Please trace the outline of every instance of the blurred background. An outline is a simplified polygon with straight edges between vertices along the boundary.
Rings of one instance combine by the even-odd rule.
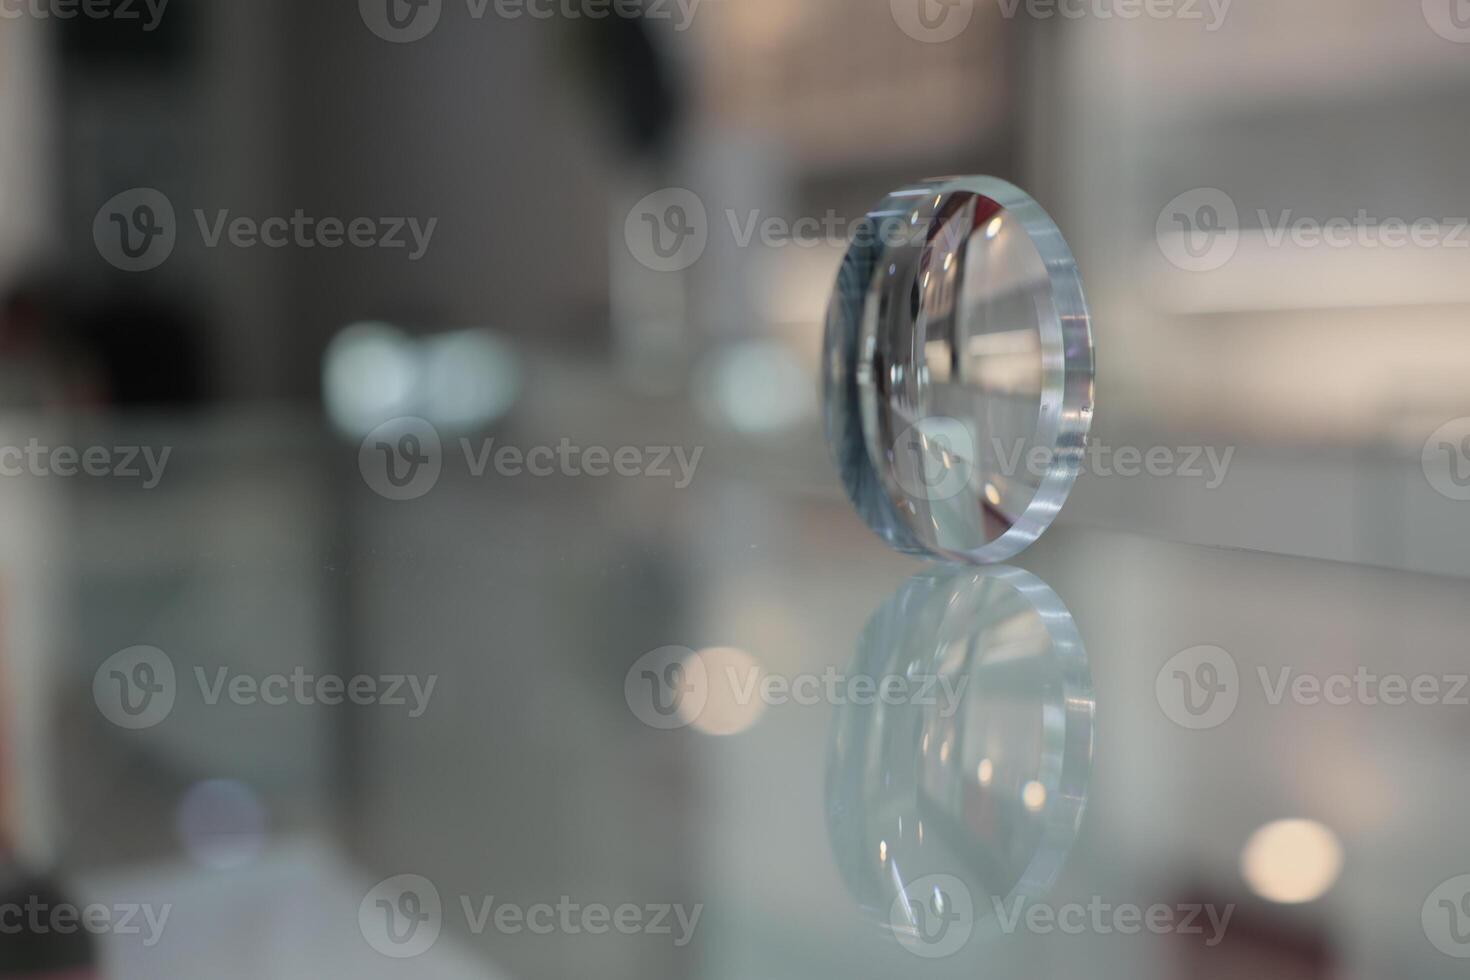
[[[173,903],[176,925],[155,948],[111,936],[26,946],[6,968],[95,962],[99,975],[764,976],[1081,972],[1099,976],[1455,976],[1462,965],[1426,940],[1419,907],[1436,882],[1470,869],[1461,824],[1467,708],[1247,711],[1200,737],[1171,725],[1154,700],[1154,673],[1177,650],[1216,642],[1243,664],[1450,673],[1464,661],[1470,552],[1470,231],[1470,12],[1462,0],[1131,4],[1109,0],[656,0],[612,6],[595,1],[0,2],[0,446],[99,448],[98,471],[24,466],[0,476],[0,820],[10,880],[96,901]],[[847,663],[865,620],[921,565],[887,551],[850,510],[823,443],[818,377],[824,307],[851,228],[884,193],[921,177],[987,173],[1021,185],[1053,215],[1076,255],[1095,320],[1098,445],[1211,449],[1231,462],[1223,480],[1085,472],[1057,528],[1025,559],[1075,614],[1098,687],[1097,767],[1071,888],[1136,900],[1242,902],[1235,942],[1211,955],[1152,937],[1049,937],[943,961],[915,960],[863,927],[830,853],[822,788],[830,709],[771,709],[722,733],[652,731],[629,712],[621,684],[638,656],[664,646],[739,648],[783,675]],[[705,904],[697,940],[476,934],[452,914],[428,959],[393,960],[362,941],[356,912],[374,882],[407,872],[435,880],[449,910],[461,896]],[[1241,876],[1240,855],[1254,828],[1290,816],[1327,824],[1348,855],[1337,887],[1287,913]],[[430,708],[207,703],[193,677],[309,674],[438,677]],[[460,446],[555,446],[700,449],[693,478],[478,475]],[[94,684],[110,657],[141,645],[164,651],[178,675],[178,700],[162,722],[130,729],[100,714]],[[423,418],[442,441],[442,472],[426,493],[374,482],[365,459],[384,423]],[[1369,227],[1336,245],[1282,227]],[[1424,230],[1405,245],[1385,244],[1388,220]]]

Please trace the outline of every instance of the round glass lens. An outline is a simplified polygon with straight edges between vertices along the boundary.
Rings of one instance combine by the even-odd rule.
[[[823,355],[827,436],[849,495],[868,525],[900,551],[979,563],[1002,561],[1020,552],[1043,532],[1060,509],[1080,468],[1093,412],[1093,350],[1089,316],[1074,259],[1055,224],[1034,200],[1016,187],[992,177],[962,177],[927,181],[893,192],[864,218],[843,261],[828,311]]]
[[[826,776],[828,830],[843,878],[866,914],[891,928],[900,942],[922,955],[943,955],[948,946],[938,940],[943,921],[964,934],[980,926],[998,906],[1040,900],[1052,889],[1078,836],[1091,778],[1096,706],[1087,656],[1074,620],[1056,593],[1031,573],[1000,565],[990,570],[935,568],[913,577],[869,619],[847,676],[876,679],[879,696],[840,704],[833,716]]]

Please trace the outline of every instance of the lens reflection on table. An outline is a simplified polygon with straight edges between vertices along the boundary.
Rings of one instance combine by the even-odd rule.
[[[929,570],[911,579],[872,616],[861,635],[849,676],[874,678],[877,694],[870,704],[841,706],[834,721],[827,767],[827,808],[830,837],[843,878],[864,911],[917,953],[938,956],[961,935],[947,926],[962,918],[963,937],[997,912],[1043,897],[1057,880],[1081,824],[1092,763],[1095,703],[1086,654],[1074,620],[1055,592],[1036,576],[1012,567]],[[929,930],[930,916],[944,928]]]

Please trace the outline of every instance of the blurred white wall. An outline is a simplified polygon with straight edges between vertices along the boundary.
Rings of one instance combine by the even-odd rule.
[[[53,106],[51,60],[45,35],[33,18],[0,19],[0,131],[6,135],[0,142],[0,283],[12,273],[17,263],[54,250],[58,240],[52,209],[52,161],[48,149],[53,143],[48,120]]]

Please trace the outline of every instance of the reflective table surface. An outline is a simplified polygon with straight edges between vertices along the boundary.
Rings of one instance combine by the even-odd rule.
[[[1461,578],[1186,543],[1063,518],[1012,564],[981,569],[923,563],[888,550],[846,503],[815,431],[773,450],[701,430],[676,412],[620,416],[571,437],[586,446],[705,446],[695,476],[509,478],[468,468],[458,438],[446,435],[442,474],[423,497],[392,501],[365,480],[356,444],[293,419],[145,430],[175,447],[174,477],[156,492],[87,484],[58,499],[12,484],[8,504],[34,517],[12,554],[42,570],[52,615],[35,619],[56,650],[41,736],[30,747],[56,761],[26,842],[78,901],[170,911],[158,935],[103,933],[97,945],[114,976],[892,977],[1461,976],[1470,943],[1470,852],[1464,845],[1469,607]],[[128,729],[105,713],[107,658],[141,644],[163,653],[174,673],[174,703],[158,724]],[[512,425],[494,434],[498,445],[553,445],[567,429]],[[343,693],[358,676],[374,685],[360,703]]]

